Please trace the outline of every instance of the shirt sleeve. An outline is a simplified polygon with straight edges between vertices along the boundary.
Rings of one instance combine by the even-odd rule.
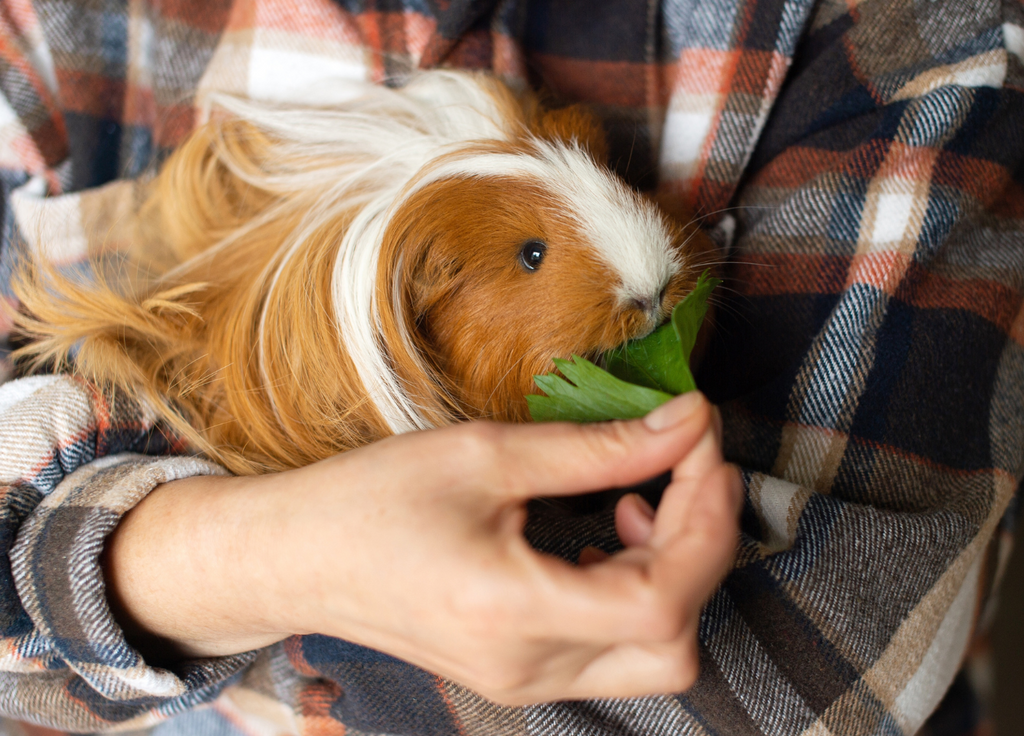
[[[164,448],[150,416],[129,402],[113,402],[83,382],[63,376],[41,376],[7,383],[0,388],[0,646],[0,706],[6,716],[77,732],[145,725],[211,700],[255,658],[254,653],[183,663],[172,670],[150,667],[125,639],[107,605],[99,559],[105,539],[125,513],[158,484],[194,475],[225,473],[221,468],[196,457],[139,454]]]
[[[219,467],[196,458],[166,455],[173,448],[154,426],[154,417],[126,400],[113,401],[85,383],[67,377],[40,376],[3,383],[0,392],[0,713],[18,719],[76,732],[145,725],[211,699],[254,657],[250,654],[182,664],[173,670],[150,668],[126,642],[107,605],[99,559],[105,538],[127,511],[158,484],[193,475],[223,473]],[[111,158],[99,138],[80,135],[70,143],[56,69],[35,8],[30,3],[4,3],[0,18],[0,187],[4,198],[0,228],[0,299],[13,307],[9,280],[27,241],[17,225],[19,196],[29,211],[41,194],[60,194],[78,185],[72,163],[74,145],[92,151],[96,161]],[[76,244],[75,218],[68,212],[50,211],[41,226],[64,228],[54,242]],[[10,378],[8,320],[0,318],[0,383]],[[84,253],[66,249],[46,256],[68,262]],[[105,23],[110,34],[122,26]]]

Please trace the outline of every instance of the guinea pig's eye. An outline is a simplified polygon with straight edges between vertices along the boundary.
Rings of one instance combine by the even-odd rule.
[[[546,244],[539,240],[530,240],[523,244],[520,253],[520,261],[522,266],[528,271],[534,271],[538,269],[544,258],[547,248]]]

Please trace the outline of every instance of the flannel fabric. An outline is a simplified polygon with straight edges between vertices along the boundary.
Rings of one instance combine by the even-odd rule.
[[[981,728],[967,670],[957,675],[1009,547],[1014,496],[1024,470],[1024,8],[1018,0],[678,0],[673,2],[495,1],[165,0],[9,0],[0,6],[0,178],[5,196],[0,284],[6,284],[24,244],[69,263],[119,237],[112,228],[132,186],[111,181],[139,175],[187,133],[212,90],[282,101],[308,99],[326,79],[340,76],[386,81],[435,64],[489,69],[515,83],[543,84],[561,99],[591,103],[605,118],[615,167],[637,186],[655,186],[734,236],[724,266],[727,282],[716,333],[697,380],[723,410],[726,456],[743,466],[747,492],[737,566],[706,607],[700,625],[702,676],[691,690],[679,696],[505,708],[388,656],[323,636],[296,637],[253,655],[184,664],[174,672],[147,667],[126,645],[105,607],[96,559],[103,536],[129,506],[162,479],[218,470],[196,459],[118,454],[170,452],[140,408],[112,404],[72,379],[33,379],[0,388],[2,503],[4,564],[0,566],[0,710],[12,716],[68,730],[151,728],[155,734],[729,734],[967,734]],[[537,547],[571,557],[586,543],[615,548],[609,514],[597,507],[534,513],[527,532]]]
[[[79,731],[102,729],[109,721],[103,710],[87,706],[98,695],[111,703],[145,703],[166,715],[203,702],[222,688],[224,677],[235,673],[254,658],[252,654],[229,657],[208,666],[188,666],[174,674],[149,668],[129,645],[109,615],[98,559],[105,539],[123,514],[156,485],[189,475],[225,472],[200,458],[137,454],[141,451],[168,450],[150,417],[128,402],[112,402],[83,382],[63,376],[38,376],[6,384],[0,402],[0,444],[3,448],[0,475],[4,480],[3,545],[8,552],[1,573],[4,593],[0,623],[6,644],[0,673],[7,715],[39,721],[47,693],[63,692],[64,722]]]

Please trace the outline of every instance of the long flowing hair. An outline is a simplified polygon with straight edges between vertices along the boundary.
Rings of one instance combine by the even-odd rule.
[[[390,245],[384,233],[398,206],[443,174],[446,166],[480,152],[507,153],[528,144],[540,156],[602,155],[603,137],[593,119],[574,108],[547,114],[532,96],[517,95],[489,76],[433,71],[399,90],[352,84],[349,103],[327,107],[286,108],[227,96],[211,96],[209,118],[169,159],[145,190],[134,224],[138,246],[117,271],[131,278],[79,277],[35,258],[16,274],[13,288],[22,305],[15,326],[32,340],[17,356],[34,364],[71,368],[87,378],[153,406],[167,426],[196,449],[237,473],[263,472],[304,465],[399,431],[435,426],[466,418],[466,412],[416,332],[415,315],[408,313],[414,285],[401,282],[401,259],[417,258]],[[543,142],[555,139],[570,142],[559,152]]]

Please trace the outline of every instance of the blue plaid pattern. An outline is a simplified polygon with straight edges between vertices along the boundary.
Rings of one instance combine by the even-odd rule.
[[[321,636],[295,637],[261,652],[159,670],[128,648],[105,606],[96,558],[105,534],[158,480],[219,470],[199,459],[176,456],[142,408],[115,404],[72,378],[33,378],[0,388],[0,542],[7,554],[0,558],[0,710],[12,717],[68,730],[149,729],[161,736],[252,733],[547,734],[840,735],[981,733],[985,719],[961,665],[997,579],[996,561],[1012,540],[1014,502],[1024,467],[1024,8],[1013,2],[950,0],[729,0],[601,3],[501,0],[365,3],[318,0],[122,3],[99,0],[10,1],[0,16],[0,174],[5,200],[0,276],[4,281],[30,233],[17,227],[27,213],[62,207],[89,223],[101,196],[71,198],[113,180],[139,175],[188,134],[203,94],[216,90],[267,97],[285,94],[273,65],[294,62],[303,75],[341,73],[392,83],[417,68],[442,65],[487,69],[515,83],[543,85],[560,101],[588,103],[602,115],[612,148],[611,164],[630,182],[692,209],[721,234],[732,230],[717,327],[697,381],[723,411],[726,457],[742,466],[747,493],[737,565],[707,606],[700,627],[702,675],[688,693],[632,700],[500,708],[464,688],[381,653]],[[536,547],[571,558],[586,544],[617,548],[609,513],[584,506],[573,513],[538,507],[526,530]]]

